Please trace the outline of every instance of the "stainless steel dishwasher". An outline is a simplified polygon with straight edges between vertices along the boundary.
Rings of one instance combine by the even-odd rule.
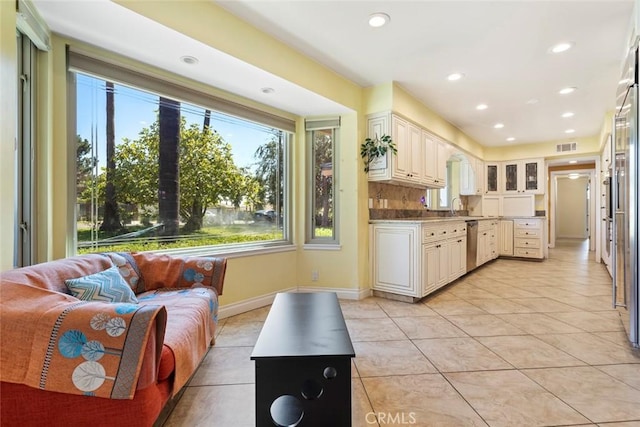
[[[478,220],[466,220],[467,228],[467,251],[466,272],[471,271],[476,268],[477,264],[477,252],[478,230]]]

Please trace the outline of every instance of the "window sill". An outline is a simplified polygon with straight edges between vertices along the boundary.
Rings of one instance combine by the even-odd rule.
[[[152,251],[153,253],[166,254],[176,256],[183,256],[187,257],[198,256],[213,256],[229,258],[235,258],[293,251],[296,251],[296,246],[287,241],[283,243],[271,244],[244,245],[241,247],[228,246],[218,247],[207,247],[188,249],[175,249]]]
[[[340,244],[319,244],[309,243],[303,245],[303,250],[309,250],[330,251],[340,251],[342,248]]]

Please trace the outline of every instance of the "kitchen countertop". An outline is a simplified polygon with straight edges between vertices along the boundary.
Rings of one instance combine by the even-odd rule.
[[[463,216],[458,216],[456,217],[431,217],[409,218],[379,219],[369,220],[369,224],[390,223],[435,223],[444,222],[463,221],[476,220],[480,221],[485,220],[499,220],[503,219],[507,220],[512,219],[547,219],[543,216],[521,216],[499,217],[485,217]]]

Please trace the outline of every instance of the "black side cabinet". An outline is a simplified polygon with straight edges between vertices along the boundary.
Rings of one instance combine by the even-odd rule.
[[[286,426],[310,427],[315,426],[351,426],[351,359],[355,354],[336,294],[329,292],[313,293],[281,293],[277,294],[251,356],[255,362],[256,376],[256,427]]]

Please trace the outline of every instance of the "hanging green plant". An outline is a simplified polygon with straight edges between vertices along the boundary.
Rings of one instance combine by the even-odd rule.
[[[397,149],[390,136],[383,134],[379,139],[377,135],[373,138],[366,138],[364,143],[361,146],[361,156],[364,160],[365,167],[364,170],[368,174],[372,162],[379,158],[384,157],[389,150],[393,154],[397,154]]]

